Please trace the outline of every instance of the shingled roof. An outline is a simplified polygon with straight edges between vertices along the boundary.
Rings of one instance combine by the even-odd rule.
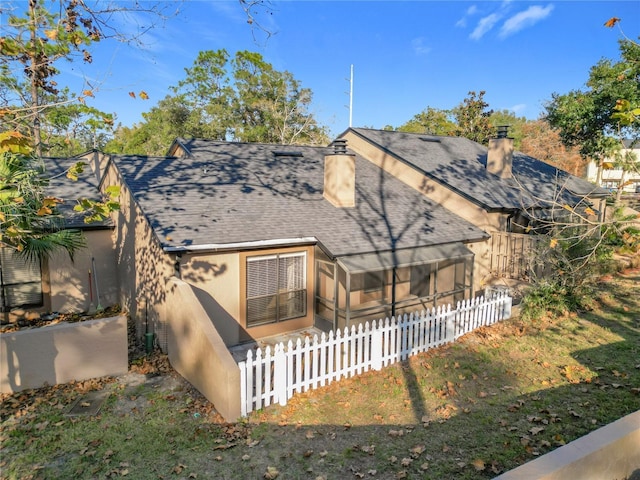
[[[316,239],[334,256],[412,248],[483,239],[487,236],[483,231],[438,205],[363,159],[356,157],[356,206],[352,208],[336,208],[323,197],[324,156],[334,153],[333,148],[275,145],[197,140],[179,141],[189,153],[183,157],[113,156],[112,160],[121,173],[123,180],[153,228],[163,248],[170,250],[292,239]]]
[[[513,178],[503,179],[487,171],[486,166],[488,149],[474,141],[461,137],[440,136],[394,131],[387,131],[359,128],[348,129],[429,177],[453,190],[489,211],[493,210],[516,209],[548,206],[558,201],[575,205],[584,201],[583,196],[606,196],[609,192],[582,179],[534,158],[518,152],[513,153]]]
[[[112,227],[113,223],[110,218],[98,222],[84,223],[85,214],[72,210],[79,199],[85,198],[93,200],[101,200],[102,196],[100,192],[97,179],[89,167],[85,166],[83,171],[75,181],[67,178],[66,174],[69,169],[82,160],[76,157],[66,158],[45,157],[43,160],[45,168],[45,176],[49,181],[44,193],[62,199],[64,203],[58,204],[58,210],[64,219],[65,228],[76,229],[91,229]]]

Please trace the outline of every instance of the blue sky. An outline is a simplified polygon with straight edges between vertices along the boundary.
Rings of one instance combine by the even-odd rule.
[[[95,52],[93,65],[62,65],[61,85],[86,76],[98,89],[90,104],[105,111],[117,113],[117,122],[127,126],[142,120],[141,113],[150,110],[184,75],[184,68],[191,66],[199,51],[225,49],[233,55],[238,50],[257,51],[278,70],[287,70],[314,94],[312,113],[336,136],[349,125],[349,80],[351,64],[354,68],[352,125],[381,128],[387,125],[398,126],[429,106],[442,109],[452,108],[461,102],[469,91],[486,90],[485,100],[496,110],[507,109],[530,119],[537,118],[553,92],[563,93],[584,87],[590,67],[603,57],[617,59],[621,30],[603,27],[604,22],[614,16],[622,19],[620,25],[627,36],[637,39],[640,34],[640,1],[494,1],[478,2],[456,1],[299,1],[271,2],[269,11],[259,11],[255,19],[272,34],[269,38],[260,30],[248,24],[244,13],[236,1],[191,1],[167,3],[168,12],[180,11],[167,19],[163,27],[151,30],[143,39],[145,46],[141,49],[104,41]],[[145,20],[131,17],[124,27],[133,30],[144,24]],[[132,99],[128,93],[148,92],[149,100]]]

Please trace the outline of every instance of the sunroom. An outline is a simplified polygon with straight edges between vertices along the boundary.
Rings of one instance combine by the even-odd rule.
[[[315,325],[324,330],[351,328],[361,323],[453,303],[472,297],[473,273],[473,253],[461,243],[447,244],[402,250],[344,256],[331,259],[320,248],[316,249],[316,283]]]

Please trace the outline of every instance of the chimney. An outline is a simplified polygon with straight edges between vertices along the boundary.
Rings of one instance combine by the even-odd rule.
[[[508,126],[497,126],[497,137],[489,140],[489,143],[486,168],[491,173],[505,179],[512,177],[512,166],[514,146],[513,139],[507,136],[508,130]]]
[[[347,139],[338,139],[333,142],[334,153],[325,156],[324,175],[324,189],[323,196],[336,207],[355,207],[355,155],[347,153]]]

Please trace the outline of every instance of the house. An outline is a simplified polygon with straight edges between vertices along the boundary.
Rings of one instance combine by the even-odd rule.
[[[522,153],[514,151],[513,140],[507,136],[506,128],[500,128],[497,138],[491,139],[488,148],[466,138],[355,128],[350,128],[338,137],[347,140],[350,149],[435,202],[477,226],[490,235],[491,239],[474,244],[476,289],[480,289],[494,276],[525,276],[524,251],[519,252],[520,262],[514,260],[516,245],[528,248],[532,235],[523,235],[546,219],[568,214],[565,204],[585,215],[588,207],[602,216],[609,192],[582,179]]]
[[[43,158],[49,182],[45,194],[66,200],[58,208],[64,220],[66,228],[81,230],[86,240],[86,248],[76,252],[72,260],[66,252],[57,252],[40,263],[28,261],[7,248],[0,249],[0,304],[6,321],[22,315],[32,316],[47,312],[85,312],[96,308],[100,305],[112,305],[118,302],[118,284],[116,276],[115,257],[112,245],[113,223],[109,220],[86,224],[83,215],[72,210],[76,200],[82,198],[101,199],[97,177],[89,173],[81,176],[77,181],[72,181],[64,174],[81,159]]]
[[[151,325],[164,349],[168,345],[169,318],[163,317],[161,306],[165,303],[168,279],[177,278],[189,285],[227,347],[259,338],[314,326],[326,331],[356,325],[364,321],[449,303],[473,296],[473,254],[468,245],[487,239],[487,234],[348,150],[340,140],[330,147],[287,146],[177,139],[167,157],[111,156],[102,183],[121,186],[120,211],[115,217],[115,244],[121,300],[139,320],[139,331]]]
[[[96,302],[121,304],[135,321],[138,335],[147,334],[168,354],[173,367],[213,402],[226,419],[239,417],[239,370],[228,348],[258,339],[313,328],[325,331],[356,327],[366,321],[448,304],[480,294],[486,277],[490,275],[495,235],[523,231],[539,210],[553,210],[555,198],[577,207],[585,204],[584,195],[599,199],[600,191],[589,184],[534,159],[514,152],[507,136],[493,140],[488,150],[470,140],[351,128],[328,147],[316,147],[176,139],[165,157],[114,155],[91,151],[81,157],[93,172],[73,188],[54,182],[51,187],[60,197],[73,198],[112,186],[120,186],[119,209],[104,225],[84,226],[89,248],[72,262],[56,257],[42,268],[42,285],[51,308],[87,310]],[[53,164],[52,172],[63,172],[65,160]],[[71,212],[67,210],[69,226],[78,226]]]
[[[624,148],[620,154],[625,155],[630,153],[634,155],[636,160],[637,166],[635,171],[625,172],[620,168],[615,168],[615,161],[611,160],[605,160],[600,185],[604,188],[614,190],[622,188],[624,192],[633,193],[640,193],[640,142],[629,139],[623,139]],[[587,166],[587,180],[593,182],[597,182],[598,167],[594,161],[590,161]],[[621,185],[624,181],[624,185]]]

